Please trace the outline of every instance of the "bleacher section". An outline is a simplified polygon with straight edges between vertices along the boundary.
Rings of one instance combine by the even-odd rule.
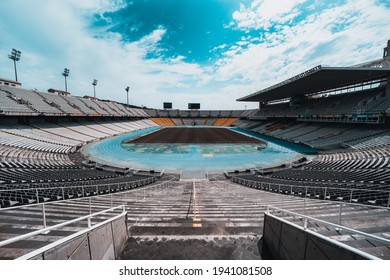
[[[11,94],[0,90],[0,113],[6,114],[13,115],[33,114],[35,112],[27,106],[28,105],[21,103],[23,102],[22,100],[15,97]]]
[[[2,123],[0,126],[0,145],[2,145],[33,150],[65,154],[69,153],[78,147],[87,142],[137,130],[155,126],[157,125],[148,120],[128,121],[97,121],[91,122],[80,120],[80,122],[72,122],[54,123],[38,122],[31,125],[23,125],[15,123]]]
[[[286,140],[295,143],[300,143],[318,149],[336,149],[366,141],[380,137],[385,137],[390,135],[390,127],[386,125],[352,124],[326,123],[322,122],[318,123],[310,122],[301,122],[292,120],[272,121],[251,121],[248,120],[244,121],[236,122],[235,125],[249,131],[253,131],[276,138]]]
[[[40,96],[37,92],[23,89],[21,88],[17,88],[5,86],[0,85],[0,90],[6,93],[10,96],[13,96],[14,99],[19,100],[33,111],[39,113],[50,115],[62,115],[63,113],[54,103],[48,102]]]
[[[126,117],[148,117],[148,115],[143,109],[137,108],[130,108],[122,104],[112,101],[104,101],[89,97],[78,97],[67,95],[63,95],[55,93],[43,92],[18,88],[2,85],[0,85],[0,114],[11,115],[36,115],[59,116],[65,116],[69,115],[74,116],[103,116]]]
[[[319,155],[310,163],[294,168],[289,168],[277,171],[262,171],[258,173],[244,174],[231,174],[233,182],[235,182],[261,189],[280,193],[320,199],[328,199],[379,205],[389,207],[390,200],[390,142],[385,146],[377,146],[355,150],[348,150],[341,152],[331,152]]]
[[[384,87],[379,87],[377,88],[357,91],[343,94],[339,94],[327,96],[312,96],[294,103],[288,102],[279,103],[266,105],[251,116],[255,119],[263,119],[279,117],[280,118],[293,118],[313,116],[320,116],[330,118],[336,118],[341,116],[345,117],[349,116],[350,118],[354,115],[377,114],[383,114],[386,110],[390,108],[390,100],[389,96],[386,96]]]
[[[42,121],[27,125],[8,120],[0,123],[0,207],[6,207],[62,199],[75,198],[92,194],[88,188],[80,192],[79,186],[110,184],[117,184],[99,189],[101,193],[108,193],[121,190],[119,183],[126,183],[127,189],[151,183],[156,180],[156,176],[140,176],[136,174],[122,175],[116,173],[98,170],[93,167],[84,167],[81,159],[75,158],[74,153],[77,149],[88,142],[115,135],[156,126],[151,120],[116,121],[112,120],[102,120],[71,122],[49,123]],[[96,190],[94,194],[100,194]]]
[[[213,124],[213,126],[230,126],[239,119],[237,118],[226,118],[220,117],[222,118],[218,118]]]
[[[13,206],[62,200],[76,198],[93,196],[118,192],[135,188],[155,182],[158,176],[152,175],[140,175],[134,174],[122,175],[99,170],[75,168],[70,173],[68,169],[28,169],[23,171],[12,169],[0,169],[0,179],[5,180],[6,184],[0,185],[0,208]]]
[[[158,125],[161,126],[174,126],[176,125],[174,121],[172,119],[168,118],[152,118],[150,119]]]

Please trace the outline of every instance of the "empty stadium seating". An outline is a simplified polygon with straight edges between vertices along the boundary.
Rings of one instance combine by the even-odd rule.
[[[63,95],[55,93],[43,92],[18,88],[2,85],[0,85],[0,113],[8,115],[38,115],[63,116],[69,115],[76,116],[101,116],[130,117],[148,117],[148,115],[143,109],[137,108],[131,108],[119,103],[112,101],[105,101],[88,97],[79,97],[68,95]]]
[[[292,168],[271,172],[266,175],[252,173],[242,174],[231,174],[233,182],[265,190],[311,198],[338,200],[379,205],[389,207],[390,191],[390,146],[388,142],[386,146],[376,147],[360,150],[350,150],[342,152],[331,152],[319,155],[311,162],[298,168]]]
[[[0,197],[1,207],[7,207],[25,204],[43,202],[58,199],[65,199],[101,193],[117,191],[124,187],[109,186],[97,188],[102,184],[113,184],[126,185],[125,189],[141,186],[155,181],[157,176],[121,175],[116,173],[83,168],[82,159],[77,160],[74,155],[75,151],[86,143],[95,140],[150,127],[157,125],[150,120],[133,120],[129,121],[123,120],[116,121],[112,120],[90,121],[82,120],[75,122],[48,123],[43,121],[37,121],[30,125],[17,123],[11,119],[0,124]],[[91,192],[89,188],[83,189],[86,185],[95,185],[98,190]]]

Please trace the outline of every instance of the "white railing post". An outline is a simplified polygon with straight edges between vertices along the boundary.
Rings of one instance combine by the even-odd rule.
[[[92,225],[91,221],[91,217],[88,217],[87,222],[88,220],[88,228],[91,228]]]
[[[43,202],[42,206],[42,210],[43,220],[43,225],[45,229],[47,227],[46,220],[45,205]]]
[[[339,213],[339,225],[341,225],[342,208],[343,204],[343,203],[340,202]]]
[[[36,196],[37,204],[39,204],[39,196],[38,187],[36,190]]]
[[[389,194],[387,206],[389,209],[390,205],[390,191]]]
[[[308,229],[307,228],[308,221],[307,217],[304,217],[304,230]]]

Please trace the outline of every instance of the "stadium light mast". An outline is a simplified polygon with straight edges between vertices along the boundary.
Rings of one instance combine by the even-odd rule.
[[[21,51],[17,50],[13,48],[11,54],[7,56],[10,58],[10,59],[14,61],[15,78],[16,82],[18,82],[17,71],[16,65],[16,61],[19,61],[21,56]]]
[[[65,80],[65,91],[68,92],[67,87],[67,78],[69,75],[70,70],[66,68],[65,68],[63,73],[61,74],[64,76]]]
[[[95,88],[97,84],[97,80],[95,78],[92,83],[92,84],[94,87],[94,96],[96,99],[96,92]]]
[[[127,105],[129,108],[129,89],[130,89],[128,85],[125,89],[127,93]]]

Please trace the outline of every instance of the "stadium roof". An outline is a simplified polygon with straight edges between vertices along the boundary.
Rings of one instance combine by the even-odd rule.
[[[367,68],[345,67],[323,67],[319,65],[300,74],[282,82],[244,97],[237,99],[237,101],[246,101],[265,102],[283,99],[298,96],[306,95],[343,87],[381,79],[388,78],[390,74],[390,68]]]

